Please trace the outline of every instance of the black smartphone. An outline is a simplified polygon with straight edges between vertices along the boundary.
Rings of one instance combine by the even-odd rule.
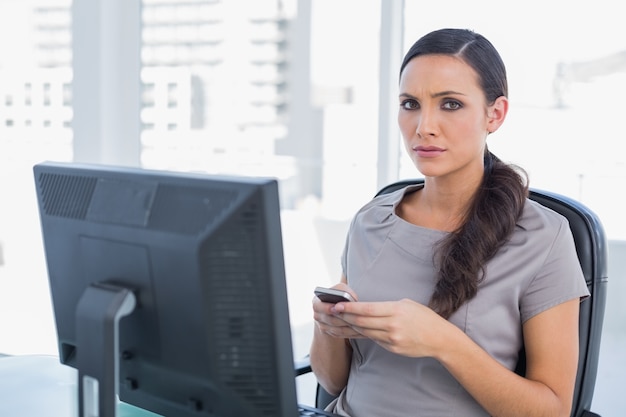
[[[329,303],[334,303],[346,301],[355,301],[355,299],[346,291],[328,288],[322,287],[316,287],[314,291],[315,294],[321,301]]]

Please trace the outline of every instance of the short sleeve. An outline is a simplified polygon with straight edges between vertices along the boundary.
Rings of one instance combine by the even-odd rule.
[[[567,301],[577,298],[584,299],[590,295],[578,258],[572,234],[566,219],[562,218],[552,243],[548,248],[548,252],[543,264],[524,293],[521,302],[520,308],[522,323],[536,315],[550,308]]]

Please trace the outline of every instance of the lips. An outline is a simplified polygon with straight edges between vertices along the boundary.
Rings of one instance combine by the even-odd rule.
[[[412,149],[416,152],[418,156],[426,158],[431,158],[439,156],[445,152],[445,149],[434,146],[418,146]]]

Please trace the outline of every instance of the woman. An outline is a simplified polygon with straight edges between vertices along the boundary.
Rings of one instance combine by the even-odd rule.
[[[337,398],[327,409],[346,416],[570,416],[578,356],[578,316],[580,300],[588,295],[566,219],[527,198],[528,188],[524,172],[499,160],[487,150],[486,138],[503,124],[508,110],[506,71],[499,54],[486,38],[469,30],[445,29],[426,34],[410,48],[401,66],[398,120],[406,150],[425,180],[423,186],[411,186],[373,199],[356,214],[350,227],[342,260],[343,275],[336,287],[350,292],[358,301],[332,304],[313,298],[315,326],[310,362],[320,384]],[[525,347],[527,359],[526,377],[514,373],[521,346]]]

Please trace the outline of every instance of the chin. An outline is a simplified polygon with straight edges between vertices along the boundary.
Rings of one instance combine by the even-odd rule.
[[[415,164],[417,170],[422,176],[427,177],[436,177],[441,176],[446,174],[446,172],[439,167],[434,166],[431,164]]]

